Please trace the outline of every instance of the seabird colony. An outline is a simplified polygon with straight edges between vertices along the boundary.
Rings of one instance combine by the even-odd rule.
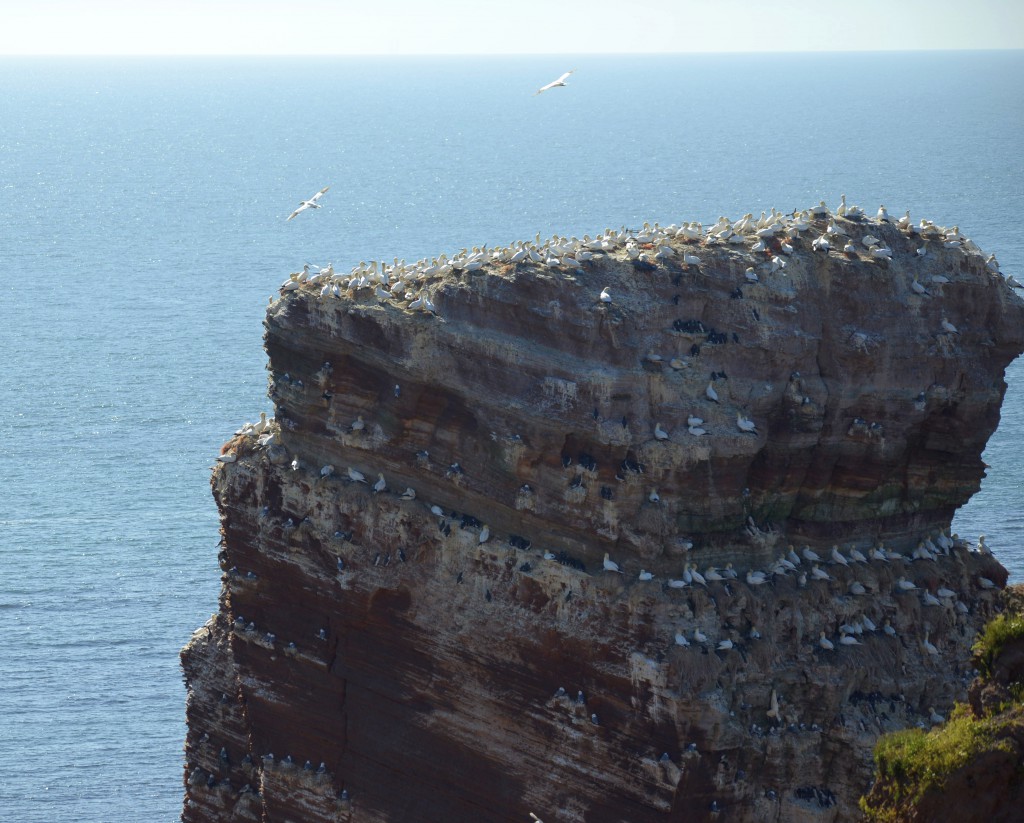
[[[845,194],[834,215],[824,203],[786,215],[773,210],[756,219],[751,212],[735,221],[722,217],[710,228],[694,222],[665,226],[645,223],[641,229],[607,229],[598,236],[537,238],[494,248],[480,247],[409,264],[404,261],[360,263],[347,273],[337,273],[332,265],[316,270],[308,264],[282,284],[281,291],[318,290],[321,299],[372,296],[410,311],[437,313],[431,296],[448,275],[494,267],[499,272],[517,264],[578,273],[600,257],[623,257],[651,270],[669,259],[686,268],[701,266],[700,249],[721,246],[749,249],[757,265],[746,268],[745,281],[758,283],[761,276],[783,271],[794,242],[809,236],[812,252],[881,261],[890,260],[895,252],[868,232],[857,243],[848,235],[886,223],[894,225],[905,235],[925,241],[912,255],[919,261],[927,256],[929,242],[970,254],[983,255],[978,246],[955,227],[945,228],[925,219],[914,225],[908,213],[897,220],[882,205],[873,220],[858,207],[846,203]],[[958,591],[955,582],[941,580],[942,563],[958,553],[991,554],[982,535],[975,549],[954,535],[937,532],[923,538],[909,555],[878,545],[864,553],[850,545],[845,556],[836,545],[825,559],[805,545],[799,555],[792,546],[767,569],[748,569],[742,578],[729,562],[722,571],[711,565],[702,575],[694,562],[685,564],[681,577],[662,581],[644,569],[630,571],[626,579],[670,589],[747,586],[752,590],[784,577],[795,577],[798,587],[821,586],[864,600],[859,617],[839,626],[836,633],[820,630],[814,644],[817,653],[839,653],[837,648],[863,645],[859,638],[870,632],[896,639],[898,633],[887,618],[879,628],[868,614],[882,596],[919,597],[923,606],[964,615],[979,592],[997,587],[981,574],[967,582],[967,591]],[[724,628],[715,638],[694,627],[692,643],[726,653],[761,636],[754,627],[744,639]],[[246,424],[237,434],[255,438],[257,447],[275,446],[280,424],[262,414],[260,424]],[[884,592],[882,578],[868,570],[894,564],[907,573],[923,562],[930,570],[919,586],[902,574]],[[401,493],[389,490],[380,473],[374,491],[412,503],[417,494],[411,486]],[[990,275],[1014,289],[1023,287],[1011,277],[1004,277],[993,254],[983,262]],[[480,544],[492,537],[489,528],[465,514],[461,527],[479,529]],[[937,654],[927,621],[917,645],[928,654]],[[755,422],[737,412],[736,427],[743,433],[756,433]],[[595,305],[613,303],[615,296],[606,288],[594,292]],[[625,570],[605,553],[602,571],[622,574]],[[702,418],[690,416],[688,426],[690,434],[705,434]],[[910,288],[919,297],[931,297],[915,273]],[[538,559],[565,564],[562,555],[539,549]],[[365,483],[365,475],[350,466],[346,482]],[[512,535],[507,537],[513,548],[530,548],[529,542]],[[350,434],[361,435],[365,424],[360,416],[350,426]],[[680,628],[673,639],[678,646],[692,645]],[[959,334],[943,316],[941,334]],[[656,440],[669,437],[657,422],[653,429]],[[711,382],[705,392],[709,401],[719,401]],[[235,455],[230,451],[217,459],[223,464],[231,462]],[[334,476],[333,467],[322,468],[322,479]],[[655,505],[660,499],[655,489],[647,499]],[[931,283],[948,282],[940,275],[932,275]],[[339,561],[338,574],[348,573]]]
[[[396,304],[409,310],[434,313],[433,291],[450,274],[519,264],[566,272],[582,271],[595,260],[624,253],[627,259],[642,266],[673,261],[687,270],[701,266],[700,249],[718,246],[745,247],[754,255],[757,266],[748,267],[745,277],[748,282],[759,282],[760,277],[786,269],[786,257],[794,252],[793,241],[810,235],[812,251],[880,261],[891,259],[894,252],[869,232],[857,244],[848,236],[855,224],[867,228],[889,222],[908,236],[917,236],[926,243],[916,250],[916,257],[923,258],[929,240],[967,254],[982,254],[981,249],[955,226],[948,228],[923,219],[914,225],[908,213],[898,219],[891,217],[882,205],[873,221],[858,206],[845,204],[845,197],[834,215],[822,200],[817,206],[784,215],[773,208],[756,219],[751,212],[734,221],[724,216],[711,226],[690,222],[666,226],[644,223],[642,229],[607,229],[595,237],[555,236],[543,241],[538,233],[533,241],[516,241],[507,246],[464,248],[449,258],[446,254],[410,263],[396,258],[389,264],[382,261],[361,262],[347,273],[336,272],[331,264],[320,269],[306,264],[300,272],[292,273],[280,288],[282,292],[319,286],[321,298],[370,295],[376,299]],[[985,258],[986,269],[1014,288],[1022,287],[1012,276],[1003,277],[994,255]],[[595,291],[595,302],[612,303],[615,296],[606,288]],[[929,295],[916,276],[911,287],[917,295]]]

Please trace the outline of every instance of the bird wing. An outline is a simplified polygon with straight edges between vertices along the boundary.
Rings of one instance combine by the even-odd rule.
[[[300,213],[305,210],[309,208],[308,202],[303,201],[296,210],[293,211],[286,220],[287,221],[292,219]]]
[[[555,83],[562,84],[572,74],[574,70],[571,70],[561,75]]]
[[[308,202],[310,203],[314,203],[328,191],[329,187],[330,186],[326,186],[319,191],[310,198]]]

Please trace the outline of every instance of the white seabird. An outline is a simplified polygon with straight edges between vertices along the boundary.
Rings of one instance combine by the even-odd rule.
[[[755,423],[751,420],[747,418],[739,412],[737,412],[737,426],[742,432],[749,433],[753,433],[757,434]]]
[[[564,87],[568,84],[565,82],[575,70],[575,69],[564,73],[557,79],[541,87],[535,92],[534,97],[546,91],[556,87]]]
[[[819,637],[818,644],[822,649],[829,650],[834,650],[834,644],[826,637],[826,633],[823,631],[821,631]]]
[[[609,554],[605,551],[603,561],[603,566],[604,570],[618,573],[622,573],[617,563],[613,561],[609,558]]]
[[[373,487],[374,493],[379,493],[385,490],[386,486],[386,482],[384,477],[382,473],[378,473],[378,478]]]
[[[685,647],[690,645],[689,641],[682,632],[677,631],[675,634],[675,641],[676,645]]]
[[[415,499],[416,495],[415,491],[412,487],[408,487],[400,496],[402,500],[411,500]]]
[[[654,430],[654,435],[657,440],[668,440],[670,435],[662,429],[660,423],[656,423]]]
[[[653,579],[653,573],[650,572],[643,569],[642,568],[638,576],[638,580],[643,581],[649,581]]]
[[[944,332],[952,334],[959,334],[957,328],[943,315],[941,319],[941,325],[944,331]]]
[[[720,398],[714,388],[713,383],[709,383],[705,392],[707,398],[713,402],[718,403]]]
[[[328,191],[329,186],[326,186],[307,200],[301,201],[299,206],[285,219],[289,221],[302,212],[311,208],[318,209],[322,207],[317,201]]]
[[[215,459],[219,462],[224,464],[236,462],[237,456],[233,453],[226,453],[224,454],[218,455]]]
[[[478,542],[481,544],[485,543],[490,537],[490,531],[488,525],[484,524],[479,534]]]
[[[607,286],[600,292],[599,300],[604,303],[608,303],[613,302]]]
[[[347,472],[349,479],[355,482],[361,482],[365,483],[365,476],[360,472],[352,467],[348,467]]]

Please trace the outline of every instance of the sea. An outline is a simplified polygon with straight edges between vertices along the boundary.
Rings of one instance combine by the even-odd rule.
[[[0,476],[0,739],[4,756],[0,820],[18,823],[174,822],[181,813],[185,694],[178,651],[218,607],[218,519],[208,484],[219,447],[241,424],[269,411],[262,323],[268,298],[304,262],[346,270],[362,260],[412,260],[482,244],[694,220],[839,203],[841,193],[873,214],[878,207],[958,227],[1020,279],[1024,274],[1024,51],[977,52],[384,58],[0,58]],[[953,529],[972,539],[982,532],[1015,581],[1024,581],[1024,361],[1010,366],[1002,420],[983,457],[990,466],[981,490],[957,515]],[[285,219],[299,201],[326,186],[321,209]],[[568,85],[535,96],[535,90],[571,68]]]

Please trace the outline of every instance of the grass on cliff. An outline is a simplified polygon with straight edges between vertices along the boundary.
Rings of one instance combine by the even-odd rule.
[[[1008,643],[1024,638],[1024,614],[1018,611],[1014,612],[1008,611],[998,616],[987,624],[972,647],[978,669],[982,676],[987,678],[992,676],[995,662]]]
[[[865,796],[860,799],[860,807],[870,822],[887,823],[904,819],[907,808],[915,805],[930,790],[941,790],[947,777],[985,751],[1000,750],[1013,751],[1009,741],[997,739],[1002,723],[998,718],[975,719],[968,705],[958,704],[954,709],[948,722],[940,728],[926,732],[920,729],[910,729],[888,734],[879,739],[874,754],[877,779],[887,787],[886,797]]]

